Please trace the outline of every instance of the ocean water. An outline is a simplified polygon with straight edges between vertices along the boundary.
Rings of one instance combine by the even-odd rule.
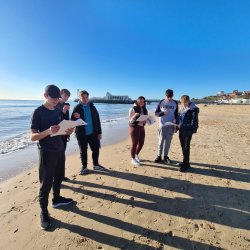
[[[27,148],[36,144],[36,142],[30,141],[29,137],[30,121],[31,115],[35,108],[41,105],[44,102],[41,100],[33,101],[35,100],[0,100],[0,158],[2,154],[3,155],[12,153]],[[96,107],[99,113],[103,129],[104,129],[112,124],[113,128],[116,123],[117,126],[123,122],[127,123],[128,111],[132,105],[130,104],[95,104]],[[147,107],[150,112],[155,109],[156,104],[152,104]],[[77,103],[71,101],[70,104],[72,113],[73,108]]]
[[[32,142],[29,137],[30,123],[31,116],[35,108],[41,105],[44,101],[33,101],[29,100],[25,101],[15,100],[0,100],[0,178],[0,182],[10,178],[26,170],[28,170],[36,165],[38,161],[37,146],[36,147],[37,142]],[[102,125],[103,137],[101,144],[103,146],[121,141],[128,136],[128,111],[132,105],[128,104],[94,104],[99,112]],[[77,153],[79,152],[77,140],[73,134],[67,146],[66,154]],[[157,104],[152,104],[147,107],[149,111],[153,111]],[[74,106],[78,103],[73,102],[69,102],[71,106],[70,116]],[[76,171],[77,171],[80,166],[76,166]]]

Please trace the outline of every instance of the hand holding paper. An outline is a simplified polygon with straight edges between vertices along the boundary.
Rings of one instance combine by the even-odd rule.
[[[147,115],[140,115],[140,117],[135,121],[142,122],[147,120],[149,116]]]
[[[60,126],[60,127],[59,131],[51,135],[51,137],[61,135],[65,135],[67,134],[67,130],[73,128],[75,128],[77,126],[87,125],[87,123],[81,119],[79,119],[75,121],[69,120],[64,120],[59,123],[58,126]]]

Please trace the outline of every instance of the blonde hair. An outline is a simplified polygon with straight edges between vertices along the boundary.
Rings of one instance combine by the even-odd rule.
[[[180,99],[181,102],[190,102],[190,97],[187,95],[182,95]]]

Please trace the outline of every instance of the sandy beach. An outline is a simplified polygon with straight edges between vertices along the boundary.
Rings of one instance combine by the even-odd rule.
[[[82,176],[78,174],[81,165],[78,153],[68,156],[66,164],[66,172],[71,181],[63,183],[61,195],[75,199],[76,203],[60,209],[51,208],[51,194],[50,199],[49,210],[52,220],[52,227],[50,231],[42,231],[39,226],[40,220],[39,214],[38,193],[39,187],[38,172],[36,167],[0,184],[0,218],[1,222],[0,233],[0,249],[134,249],[250,249],[250,132],[250,106],[199,105],[200,109],[198,133],[194,135],[191,144],[191,163],[192,169],[186,173],[179,172],[176,164],[183,159],[177,132],[174,136],[169,156],[176,162],[170,165],[153,163],[157,153],[157,130],[158,124],[146,127],[146,141],[140,156],[142,160],[141,166],[135,167],[130,164],[130,138],[116,144],[105,146],[101,149],[100,162],[110,170],[106,173],[91,171],[90,175]]]

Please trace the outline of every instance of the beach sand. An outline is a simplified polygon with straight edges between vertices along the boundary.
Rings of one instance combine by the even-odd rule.
[[[146,138],[145,145],[141,153],[142,167],[133,167],[130,163],[130,138],[117,144],[106,146],[101,149],[100,160],[101,164],[109,168],[109,173],[93,172],[86,176],[78,175],[80,164],[79,153],[67,157],[66,172],[71,181],[63,183],[61,194],[74,199],[78,203],[59,209],[51,209],[51,194],[49,208],[53,224],[50,231],[40,231],[38,196],[39,185],[37,168],[30,170],[0,184],[0,218],[1,222],[0,233],[0,249],[157,249],[250,249],[250,132],[250,106],[234,106],[200,105],[199,126],[198,133],[194,135],[191,144],[191,159],[192,171],[185,173],[179,172],[177,165],[157,164],[153,162],[157,154],[157,124],[146,127]],[[178,134],[174,134],[169,156],[178,163],[182,157]]]

